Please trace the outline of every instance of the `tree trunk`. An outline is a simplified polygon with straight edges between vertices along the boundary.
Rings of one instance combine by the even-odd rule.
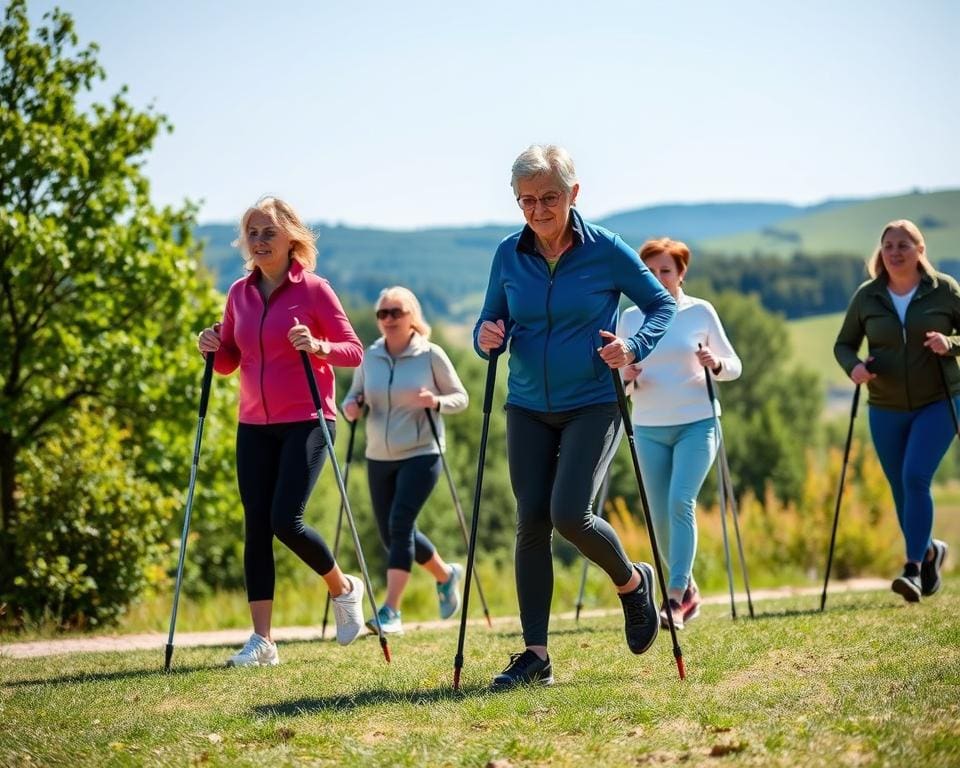
[[[16,517],[15,474],[16,444],[13,435],[6,431],[0,431],[0,556],[0,601],[4,595],[10,595],[13,590],[14,558],[14,526]]]

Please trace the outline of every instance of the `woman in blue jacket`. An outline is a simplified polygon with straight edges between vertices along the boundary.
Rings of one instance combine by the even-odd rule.
[[[507,446],[511,481],[517,504],[516,581],[525,648],[493,682],[494,689],[526,683],[552,684],[552,667],[546,646],[553,583],[551,541],[554,528],[610,576],[623,604],[628,647],[637,655],[647,650],[656,638],[659,626],[651,565],[631,562],[612,527],[592,512],[592,499],[613,454],[620,416],[610,370],[644,359],[665,331],[676,311],[675,301],[619,236],[584,221],[574,207],[579,190],[572,158],[562,147],[533,145],[517,158],[512,167],[512,186],[527,226],[502,241],[494,257],[482,312],[474,330],[475,349],[484,357],[510,343],[507,405]],[[645,323],[633,336],[621,339],[609,332],[616,327],[620,294],[625,294],[644,311]]]

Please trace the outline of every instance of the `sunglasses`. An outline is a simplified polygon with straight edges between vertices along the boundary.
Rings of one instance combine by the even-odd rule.
[[[395,320],[399,319],[405,315],[408,314],[407,311],[401,308],[393,308],[389,309],[378,309],[376,312],[376,318],[379,320],[383,320],[389,317],[393,318]]]

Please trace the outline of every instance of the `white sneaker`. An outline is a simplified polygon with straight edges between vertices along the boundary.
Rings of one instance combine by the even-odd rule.
[[[236,654],[229,658],[226,663],[227,667],[274,666],[280,663],[276,645],[257,633],[253,633],[243,648]]]
[[[350,575],[344,575],[352,587],[351,591],[332,598],[336,627],[336,634],[337,642],[341,645],[348,645],[360,634],[364,627],[363,610],[364,584],[360,579]]]

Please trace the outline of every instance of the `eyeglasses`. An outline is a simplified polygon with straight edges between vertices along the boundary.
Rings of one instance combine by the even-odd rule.
[[[390,317],[396,320],[409,313],[407,311],[401,308],[391,308],[389,309],[378,309],[376,312],[376,316],[378,320],[383,320]]]
[[[538,198],[532,195],[523,195],[518,197],[517,201],[520,207],[525,211],[534,209],[538,201],[547,207],[555,207],[561,200],[563,194],[556,192],[550,192]]]

